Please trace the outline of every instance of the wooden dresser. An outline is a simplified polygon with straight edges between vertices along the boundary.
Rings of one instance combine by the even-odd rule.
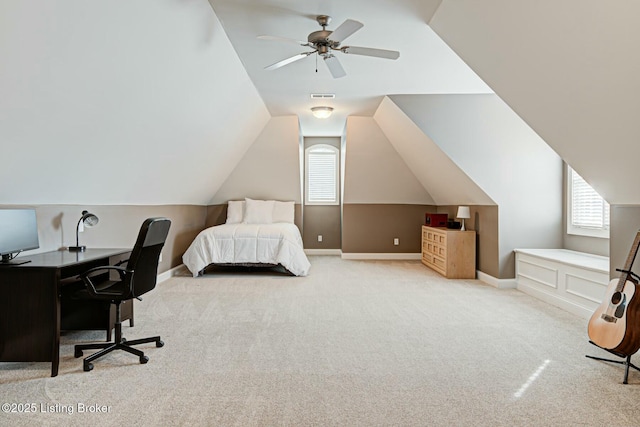
[[[475,257],[476,249],[476,244],[475,231],[468,230],[464,231],[441,228],[422,226],[422,262],[427,266],[446,277],[452,279],[475,279],[476,275]]]

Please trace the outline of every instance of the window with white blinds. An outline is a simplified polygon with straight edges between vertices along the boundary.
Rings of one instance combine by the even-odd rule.
[[[305,200],[307,204],[326,205],[336,205],[339,203],[338,194],[338,170],[339,154],[338,149],[332,146],[323,144],[319,144],[310,147],[305,150],[306,189]]]
[[[578,173],[568,166],[568,184],[569,192],[568,196],[569,206],[568,212],[569,218],[567,230],[569,234],[576,234],[597,237],[608,237],[610,221],[610,210],[609,205]]]

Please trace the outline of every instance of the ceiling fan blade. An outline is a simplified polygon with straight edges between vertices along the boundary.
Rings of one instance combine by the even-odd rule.
[[[347,19],[330,34],[329,39],[335,42],[341,42],[364,26],[362,23],[351,19]]]
[[[346,72],[339,61],[335,56],[331,55],[324,56],[324,60],[330,72],[334,78],[340,78],[346,76]]]
[[[308,45],[308,42],[283,37],[275,36],[263,35],[261,35],[256,38],[263,40],[274,41],[280,41],[292,43],[299,45],[306,46]]]
[[[315,52],[304,52],[306,53],[301,53],[291,57],[285,59],[265,67],[265,70],[273,70],[289,64],[307,57],[308,56]]]
[[[345,46],[340,49],[345,53],[375,57],[390,59],[394,60],[399,58],[400,53],[397,51],[388,50],[372,48],[361,47],[351,46]]]

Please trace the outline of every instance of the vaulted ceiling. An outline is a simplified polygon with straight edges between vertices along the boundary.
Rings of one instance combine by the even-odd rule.
[[[640,102],[640,57],[636,49],[640,36],[640,2],[625,0],[605,3],[598,0],[535,1],[491,0],[398,0],[305,0],[172,0],[106,1],[58,0],[40,2],[0,1],[0,146],[2,158],[0,204],[208,204],[273,116],[297,116],[304,135],[341,135],[347,116],[373,116],[385,95],[430,94],[478,94],[495,92],[611,203],[640,204],[640,190],[634,179],[640,154]],[[348,76],[334,80],[320,61],[317,73],[314,55],[270,72],[264,67],[308,48],[255,38],[262,34],[299,39],[320,28],[314,18],[319,14],[332,15],[331,30],[348,18],[365,24],[344,43],[400,51],[396,61],[337,53]],[[315,104],[309,93],[335,93],[333,121],[312,120],[309,109]]]
[[[347,116],[372,116],[386,94],[468,93],[492,93],[490,89],[427,25],[440,4],[441,0],[351,0],[347,1],[329,0],[209,0],[247,72],[272,115],[298,115],[304,136],[342,135]],[[332,18],[327,30],[334,30],[347,19],[356,20],[364,26],[345,40],[340,46],[358,46],[400,51],[400,57],[396,60],[383,59],[333,52],[346,72],[346,76],[334,79],[322,59],[316,54],[275,70],[266,71],[265,67],[284,59],[312,49],[295,43],[257,39],[262,35],[276,36],[306,42],[308,34],[322,29],[316,20],[317,15],[328,15]],[[310,107],[327,104],[336,110],[330,119],[318,120],[311,115]],[[335,94],[335,100],[310,99],[310,93]]]

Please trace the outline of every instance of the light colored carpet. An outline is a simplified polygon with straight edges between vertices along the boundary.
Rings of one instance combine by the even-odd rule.
[[[185,274],[166,280],[136,305],[136,327],[123,329],[129,339],[160,334],[167,345],[160,349],[151,344],[142,347],[151,360],[142,366],[135,357],[122,352],[97,361],[93,372],[83,373],[81,360],[73,357],[73,344],[104,338],[102,332],[76,332],[63,335],[59,377],[50,378],[48,363],[0,363],[0,403],[35,404],[35,413],[0,413],[0,425],[25,426],[115,425],[166,426],[178,425],[227,426],[567,426],[631,426],[640,423],[640,372],[631,371],[629,385],[622,385],[623,367],[587,359],[584,354],[607,355],[587,342],[586,321],[514,290],[499,290],[474,280],[446,280],[416,261],[351,261],[333,257],[310,257],[312,265],[309,277],[291,277],[268,272],[254,274],[227,272],[194,279]],[[86,411],[96,405],[109,409],[107,413],[77,413],[84,406]]]

